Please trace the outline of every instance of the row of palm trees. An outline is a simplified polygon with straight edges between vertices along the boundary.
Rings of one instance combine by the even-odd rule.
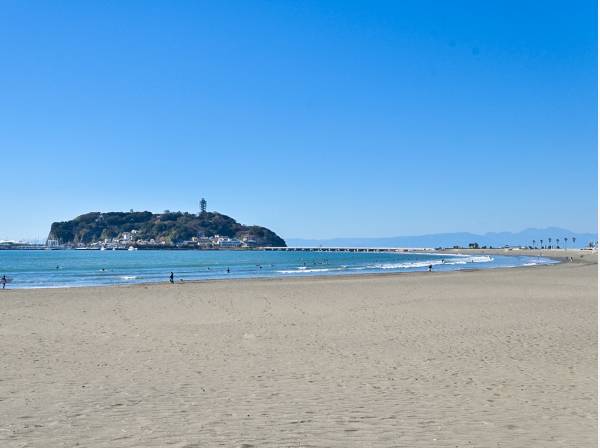
[[[548,245],[544,246],[544,240],[542,239],[539,240],[539,245],[540,249],[551,249],[553,248],[552,243],[552,238],[548,237]],[[555,241],[556,243],[554,247],[556,249],[560,249],[560,239],[556,237]],[[567,248],[568,238],[564,236],[564,249],[566,250]],[[533,244],[533,248],[537,248],[536,244],[538,240],[533,239],[535,240],[532,240]],[[573,244],[576,242],[576,237],[571,237]]]

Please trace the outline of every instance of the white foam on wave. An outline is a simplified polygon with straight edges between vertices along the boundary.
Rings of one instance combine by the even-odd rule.
[[[478,263],[482,263],[490,262],[494,260],[495,259],[489,256],[473,256],[475,257],[471,257],[469,261],[471,262]]]
[[[314,268],[310,269],[305,267],[299,267],[299,268],[292,270],[280,270],[276,271],[277,273],[286,274],[293,274],[306,273],[321,272],[336,271],[343,270],[343,268]]]
[[[139,276],[131,275],[126,275],[118,277],[123,280],[131,280],[140,278]]]
[[[423,267],[428,267],[429,265],[433,265],[442,264],[441,261],[422,261],[418,262],[393,263],[385,263],[381,264],[369,265],[368,268],[373,269],[401,269]]]
[[[445,261],[441,264],[445,264],[452,265],[457,264],[480,263],[488,263],[494,261],[494,258],[489,256],[468,256],[455,261],[449,260],[451,261]]]
[[[470,263],[485,263],[492,262],[494,259],[488,256],[461,256],[461,258],[457,260],[448,259],[440,260],[432,260],[412,262],[396,263],[386,263],[371,265],[367,268],[376,269],[408,269],[428,267],[430,265],[434,266],[445,265],[464,265]]]
[[[430,265],[434,266],[449,265],[465,265],[469,263],[488,263],[494,260],[491,256],[462,256],[443,260],[442,259],[395,263],[381,263],[364,266],[349,267],[344,265],[336,268],[310,268],[305,266],[301,266],[294,269],[275,271],[280,274],[294,274],[327,272],[348,270],[390,270],[407,269],[426,268]]]

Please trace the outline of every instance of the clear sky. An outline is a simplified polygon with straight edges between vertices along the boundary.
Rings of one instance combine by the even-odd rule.
[[[198,199],[206,196],[209,209],[229,214],[243,223],[265,225],[285,237],[391,236],[453,231],[514,231],[529,227],[561,226],[576,231],[595,231],[597,223],[597,9],[596,1],[451,1],[386,1],[231,2],[161,1],[8,1],[3,1],[0,17],[0,195],[0,238],[46,238],[51,221],[68,219],[88,211],[145,210],[197,210]]]

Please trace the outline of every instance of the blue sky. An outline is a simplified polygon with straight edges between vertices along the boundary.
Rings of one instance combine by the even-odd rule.
[[[45,238],[52,220],[65,220],[87,211],[138,210],[196,210],[199,197],[207,197],[209,209],[229,214],[244,223],[266,225],[285,237],[391,236],[456,231],[509,231],[531,227],[562,226],[578,232],[597,229],[597,15],[596,2],[424,2],[332,2],[166,2],[50,2],[5,1],[0,19],[0,154],[2,158],[0,238]]]

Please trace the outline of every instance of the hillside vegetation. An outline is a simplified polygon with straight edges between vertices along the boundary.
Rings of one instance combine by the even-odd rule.
[[[54,222],[51,227],[48,239],[58,240],[62,244],[88,244],[118,237],[121,233],[136,230],[135,239],[148,240],[153,239],[157,241],[164,239],[168,244],[177,244],[202,234],[208,237],[218,235],[234,238],[242,238],[246,237],[254,240],[259,246],[286,246],[285,241],[269,229],[258,226],[245,226],[228,216],[215,212],[207,212],[197,215],[184,212],[166,212],[158,215],[144,210],[144,212],[92,212],[79,216],[72,220],[63,222]]]

